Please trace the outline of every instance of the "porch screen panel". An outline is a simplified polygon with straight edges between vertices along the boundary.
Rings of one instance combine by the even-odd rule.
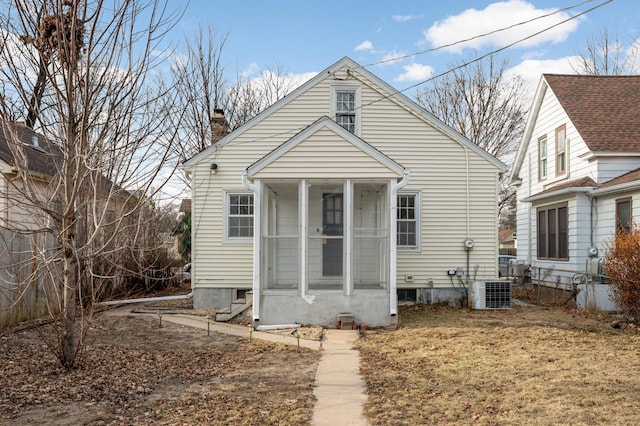
[[[263,237],[263,263],[264,279],[263,284],[265,289],[289,289],[294,290],[298,288],[299,268],[298,209],[298,190],[296,184],[274,183],[266,183],[265,208],[263,212],[263,229],[268,230]]]
[[[380,184],[362,184],[356,183],[354,186],[353,233],[352,264],[354,289],[379,288],[385,288],[387,280],[389,241],[388,222],[385,208],[387,197],[386,185]]]

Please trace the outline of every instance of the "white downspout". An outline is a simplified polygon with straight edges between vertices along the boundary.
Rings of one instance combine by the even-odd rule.
[[[259,180],[252,183],[248,179],[246,169],[242,175],[242,181],[243,185],[254,193],[254,221],[253,254],[253,281],[252,285],[253,295],[253,321],[258,323],[260,316],[260,279],[261,273],[260,269],[261,263],[261,225],[262,221],[261,214],[261,201],[262,195],[261,186]]]
[[[391,181],[390,186],[390,216],[389,220],[390,228],[390,275],[389,279],[390,303],[390,316],[397,316],[397,231],[397,191],[407,185],[409,178],[409,171],[405,170],[402,178],[399,182]]]

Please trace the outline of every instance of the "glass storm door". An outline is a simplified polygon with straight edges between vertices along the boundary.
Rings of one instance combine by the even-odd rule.
[[[322,275],[326,277],[335,276],[342,276],[343,272],[343,193],[323,193],[323,234],[322,265]]]

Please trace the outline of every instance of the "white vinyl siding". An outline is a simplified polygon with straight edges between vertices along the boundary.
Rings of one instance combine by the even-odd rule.
[[[477,279],[497,278],[497,194],[498,168],[478,154],[466,148],[390,98],[384,98],[391,93],[379,92],[366,81],[359,84],[362,107],[360,137],[376,149],[410,171],[409,183],[402,191],[420,193],[420,236],[422,242],[429,242],[416,250],[399,251],[397,257],[398,286],[425,287],[430,278],[436,287],[451,287],[445,272],[450,268],[466,264],[466,254],[461,247],[465,238],[472,237],[476,244],[471,254],[471,265],[478,265]],[[222,188],[237,188],[241,174],[249,166],[306,128],[321,116],[330,116],[332,87],[336,87],[336,80],[328,76],[324,80],[270,114],[198,163],[192,178],[194,242],[194,285],[222,287],[250,287],[252,282],[252,245],[223,241]],[[385,179],[398,179],[397,175],[325,129],[285,154],[268,167],[257,173],[256,178],[298,179],[302,176],[322,178]],[[220,166],[213,176],[209,169],[212,161]],[[404,283],[403,276],[414,275],[413,283]]]

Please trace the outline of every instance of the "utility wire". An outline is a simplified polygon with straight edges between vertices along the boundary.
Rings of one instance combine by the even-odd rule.
[[[360,106],[358,109],[366,107],[404,92],[441,77],[493,55],[539,35],[543,33],[593,11],[605,5],[614,1],[615,0],[608,0],[566,19],[527,36],[504,46],[486,53],[474,59],[461,64],[441,73],[419,82],[403,89],[394,91],[390,94]]]
[[[568,18],[525,37],[517,40],[500,48],[493,50],[485,54],[426,79],[400,90],[396,90],[389,94],[355,108],[354,111],[356,111],[372,105],[378,102],[391,98],[396,95],[400,94],[441,77],[498,53],[550,30],[589,13],[601,7],[614,1],[615,0],[607,0]],[[274,137],[289,134],[296,134],[309,126],[305,126],[300,128],[288,130],[263,137],[242,142],[234,142],[241,144],[265,140]],[[592,0],[587,0],[575,5],[561,10],[567,10],[594,1]],[[452,45],[461,43],[492,33],[488,33],[469,39],[450,44]],[[383,62],[376,63],[359,67],[361,68],[375,65]],[[419,52],[408,56],[413,56],[423,53]],[[538,17],[524,23],[533,21],[541,17]],[[439,48],[449,47],[447,45]],[[504,30],[500,29],[493,32]],[[437,49],[431,49],[430,51]],[[335,119],[335,117],[330,118]]]
[[[562,12],[573,9],[594,1],[595,0],[586,0],[581,2],[546,14],[540,15],[531,19],[513,24],[509,26],[501,28],[482,34],[471,37],[466,39],[460,40],[447,44],[424,50],[375,62],[361,66],[360,68],[366,68],[372,66],[393,62],[428,53],[448,48],[471,41],[521,26],[556,14]]]

